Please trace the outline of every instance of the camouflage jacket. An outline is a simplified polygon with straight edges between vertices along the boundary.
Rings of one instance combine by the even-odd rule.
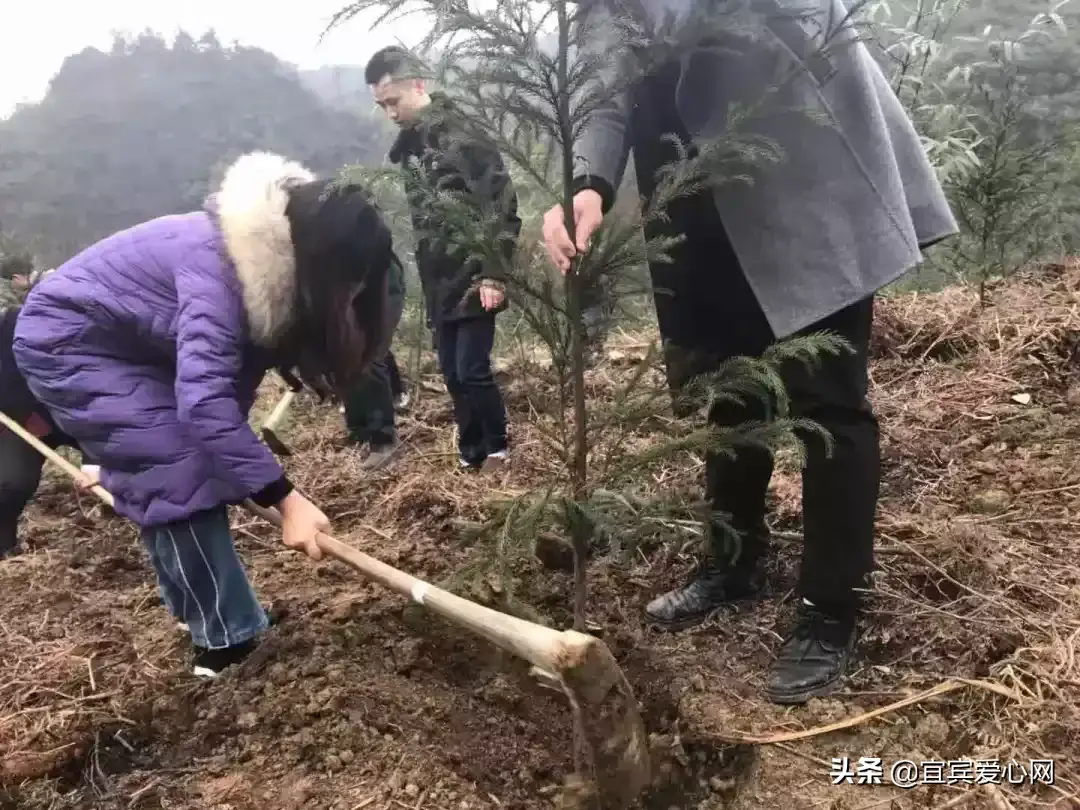
[[[26,288],[17,287],[12,279],[0,278],[0,318],[10,309],[20,307],[24,301],[27,294],[43,277],[53,270],[39,270],[31,271],[29,278],[29,283]]]

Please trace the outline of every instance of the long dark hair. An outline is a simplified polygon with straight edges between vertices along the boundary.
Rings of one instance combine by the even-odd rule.
[[[356,184],[338,185],[323,180],[292,187],[286,213],[290,223],[296,263],[297,293],[297,314],[292,328],[281,349],[280,366],[286,373],[295,368],[303,381],[324,395],[326,386],[340,398],[367,369],[389,342],[388,306],[388,272],[391,262],[396,262],[390,229],[364,188]]]

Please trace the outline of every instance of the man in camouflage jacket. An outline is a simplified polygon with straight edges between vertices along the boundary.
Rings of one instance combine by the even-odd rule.
[[[35,270],[32,261],[20,255],[5,256],[0,253],[0,316],[10,308],[21,306],[29,289],[33,286],[47,273],[52,270]]]

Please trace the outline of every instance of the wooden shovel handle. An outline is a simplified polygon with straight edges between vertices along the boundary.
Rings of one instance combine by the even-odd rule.
[[[486,639],[497,646],[526,660],[548,673],[560,672],[568,645],[575,647],[599,642],[594,638],[575,633],[565,633],[511,616],[464,599],[382,562],[324,533],[319,533],[317,542],[324,553],[345,564],[372,580]],[[243,504],[249,511],[280,528],[283,520],[277,511],[261,507],[248,500]]]
[[[323,552],[391,590],[417,603],[484,638],[495,645],[524,659],[547,673],[558,673],[564,669],[568,660],[576,659],[588,648],[601,643],[595,638],[570,631],[562,632],[499,612],[457,596],[386,564],[326,534],[319,533],[318,542]],[[82,475],[81,471],[1,411],[0,422],[34,447],[48,460],[77,481]],[[278,527],[282,526],[282,516],[275,510],[261,507],[247,499],[243,504],[247,510]],[[109,506],[114,506],[113,496],[100,485],[95,485],[90,491]]]

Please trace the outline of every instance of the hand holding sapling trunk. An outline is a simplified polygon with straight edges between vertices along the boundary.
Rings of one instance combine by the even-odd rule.
[[[592,189],[586,189],[577,193],[573,198],[576,241],[572,241],[567,231],[562,205],[553,206],[544,216],[543,229],[544,243],[551,260],[564,275],[569,271],[573,257],[586,253],[592,236],[602,223],[603,215],[602,196]]]

